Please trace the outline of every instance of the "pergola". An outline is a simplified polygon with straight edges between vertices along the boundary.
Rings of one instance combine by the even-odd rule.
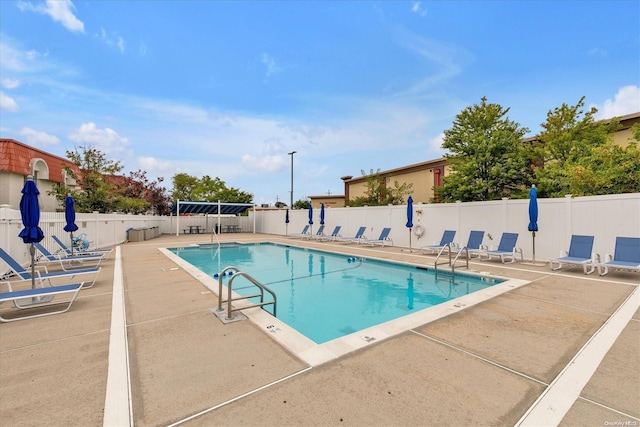
[[[180,214],[194,214],[217,215],[218,221],[218,226],[220,226],[220,221],[221,215],[237,215],[242,213],[251,208],[255,209],[255,205],[252,203],[243,203],[223,202],[219,201],[215,202],[197,201],[185,201],[177,200],[173,206],[171,211],[171,215],[176,215],[176,236],[179,235],[180,228],[179,223]],[[254,233],[255,231],[255,216],[254,218]]]

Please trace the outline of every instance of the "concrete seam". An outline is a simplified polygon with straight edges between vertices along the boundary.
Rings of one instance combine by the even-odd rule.
[[[126,316],[124,298],[124,284],[120,246],[116,246],[114,274],[111,325],[109,348],[108,369],[103,423],[104,427],[118,427],[133,426],[133,419],[128,350]]]
[[[610,407],[606,405],[590,399],[581,396],[576,400],[583,400],[590,403],[595,405],[606,409],[616,413],[620,415],[624,416],[640,421],[640,418],[637,417],[623,412],[614,408]]]
[[[438,339],[424,334],[415,330],[411,330],[411,332],[417,335],[435,342],[442,345],[450,348],[467,355],[512,373],[545,386],[549,386],[545,382],[515,370],[474,353]]]
[[[558,426],[580,395],[583,389],[587,384],[608,352],[631,319],[636,310],[640,307],[640,288],[636,288],[590,339],[585,344],[525,413],[515,426]]]
[[[221,403],[192,415],[188,417],[171,424],[167,427],[174,427],[194,419],[200,416],[215,410],[219,408],[232,403],[243,398],[270,387],[279,383],[290,379],[308,371],[312,369],[312,367],[307,367],[307,368],[284,377],[250,391],[240,395]]]

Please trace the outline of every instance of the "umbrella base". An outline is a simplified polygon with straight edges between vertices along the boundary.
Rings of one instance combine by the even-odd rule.
[[[31,306],[44,304],[48,303],[52,301],[54,297],[52,294],[47,296],[37,297],[31,297],[15,300],[15,306],[18,308],[26,308]]]

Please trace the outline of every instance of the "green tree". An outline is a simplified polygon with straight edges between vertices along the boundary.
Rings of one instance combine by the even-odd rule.
[[[310,206],[311,208],[311,203],[309,200],[305,200],[301,199],[293,203],[293,209],[309,209]]]
[[[363,206],[377,206],[391,204],[397,205],[403,204],[413,185],[412,183],[405,183],[401,184],[397,181],[393,181],[393,186],[388,186],[388,178],[380,174],[380,169],[374,172],[372,168],[369,174],[361,170],[362,175],[366,177],[365,188],[365,194],[348,201],[348,205],[352,207]]]
[[[619,147],[613,140],[613,134],[619,126],[619,120],[597,121],[593,117],[597,112],[596,107],[584,112],[584,96],[575,106],[565,104],[547,113],[547,121],[541,125],[543,130],[538,136],[538,142],[535,147],[535,156],[540,166],[534,170],[540,197],[562,197],[567,194],[578,196],[621,193],[635,191],[639,191],[638,178],[640,166],[638,160],[637,137],[626,147]]]
[[[172,196],[174,200],[207,201],[216,201],[220,200],[225,202],[242,203],[251,203],[253,199],[253,194],[245,192],[239,189],[232,187],[227,187],[224,181],[217,177],[213,178],[206,175],[200,179],[184,173],[180,173],[173,176],[173,187]]]
[[[443,186],[434,189],[442,202],[493,200],[508,197],[514,198],[523,197],[531,181],[531,171],[527,168],[529,155],[521,140],[529,130],[518,123],[508,119],[509,108],[504,109],[501,105],[489,103],[484,96],[480,103],[466,108],[456,116],[452,128],[444,131],[444,141],[442,147],[450,152],[444,156],[448,159],[453,173],[443,178]]]

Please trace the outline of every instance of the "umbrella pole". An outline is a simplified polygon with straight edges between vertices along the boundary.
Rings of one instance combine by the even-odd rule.
[[[32,289],[35,288],[35,247],[33,243],[32,242],[30,246],[31,264],[31,269],[32,285]]]
[[[536,263],[535,252],[535,231],[532,231],[533,245],[533,261],[534,265]]]
[[[71,241],[71,256],[73,256],[74,247],[73,236],[73,232],[70,233]]]
[[[410,228],[409,245],[410,252],[412,252],[412,228]]]

